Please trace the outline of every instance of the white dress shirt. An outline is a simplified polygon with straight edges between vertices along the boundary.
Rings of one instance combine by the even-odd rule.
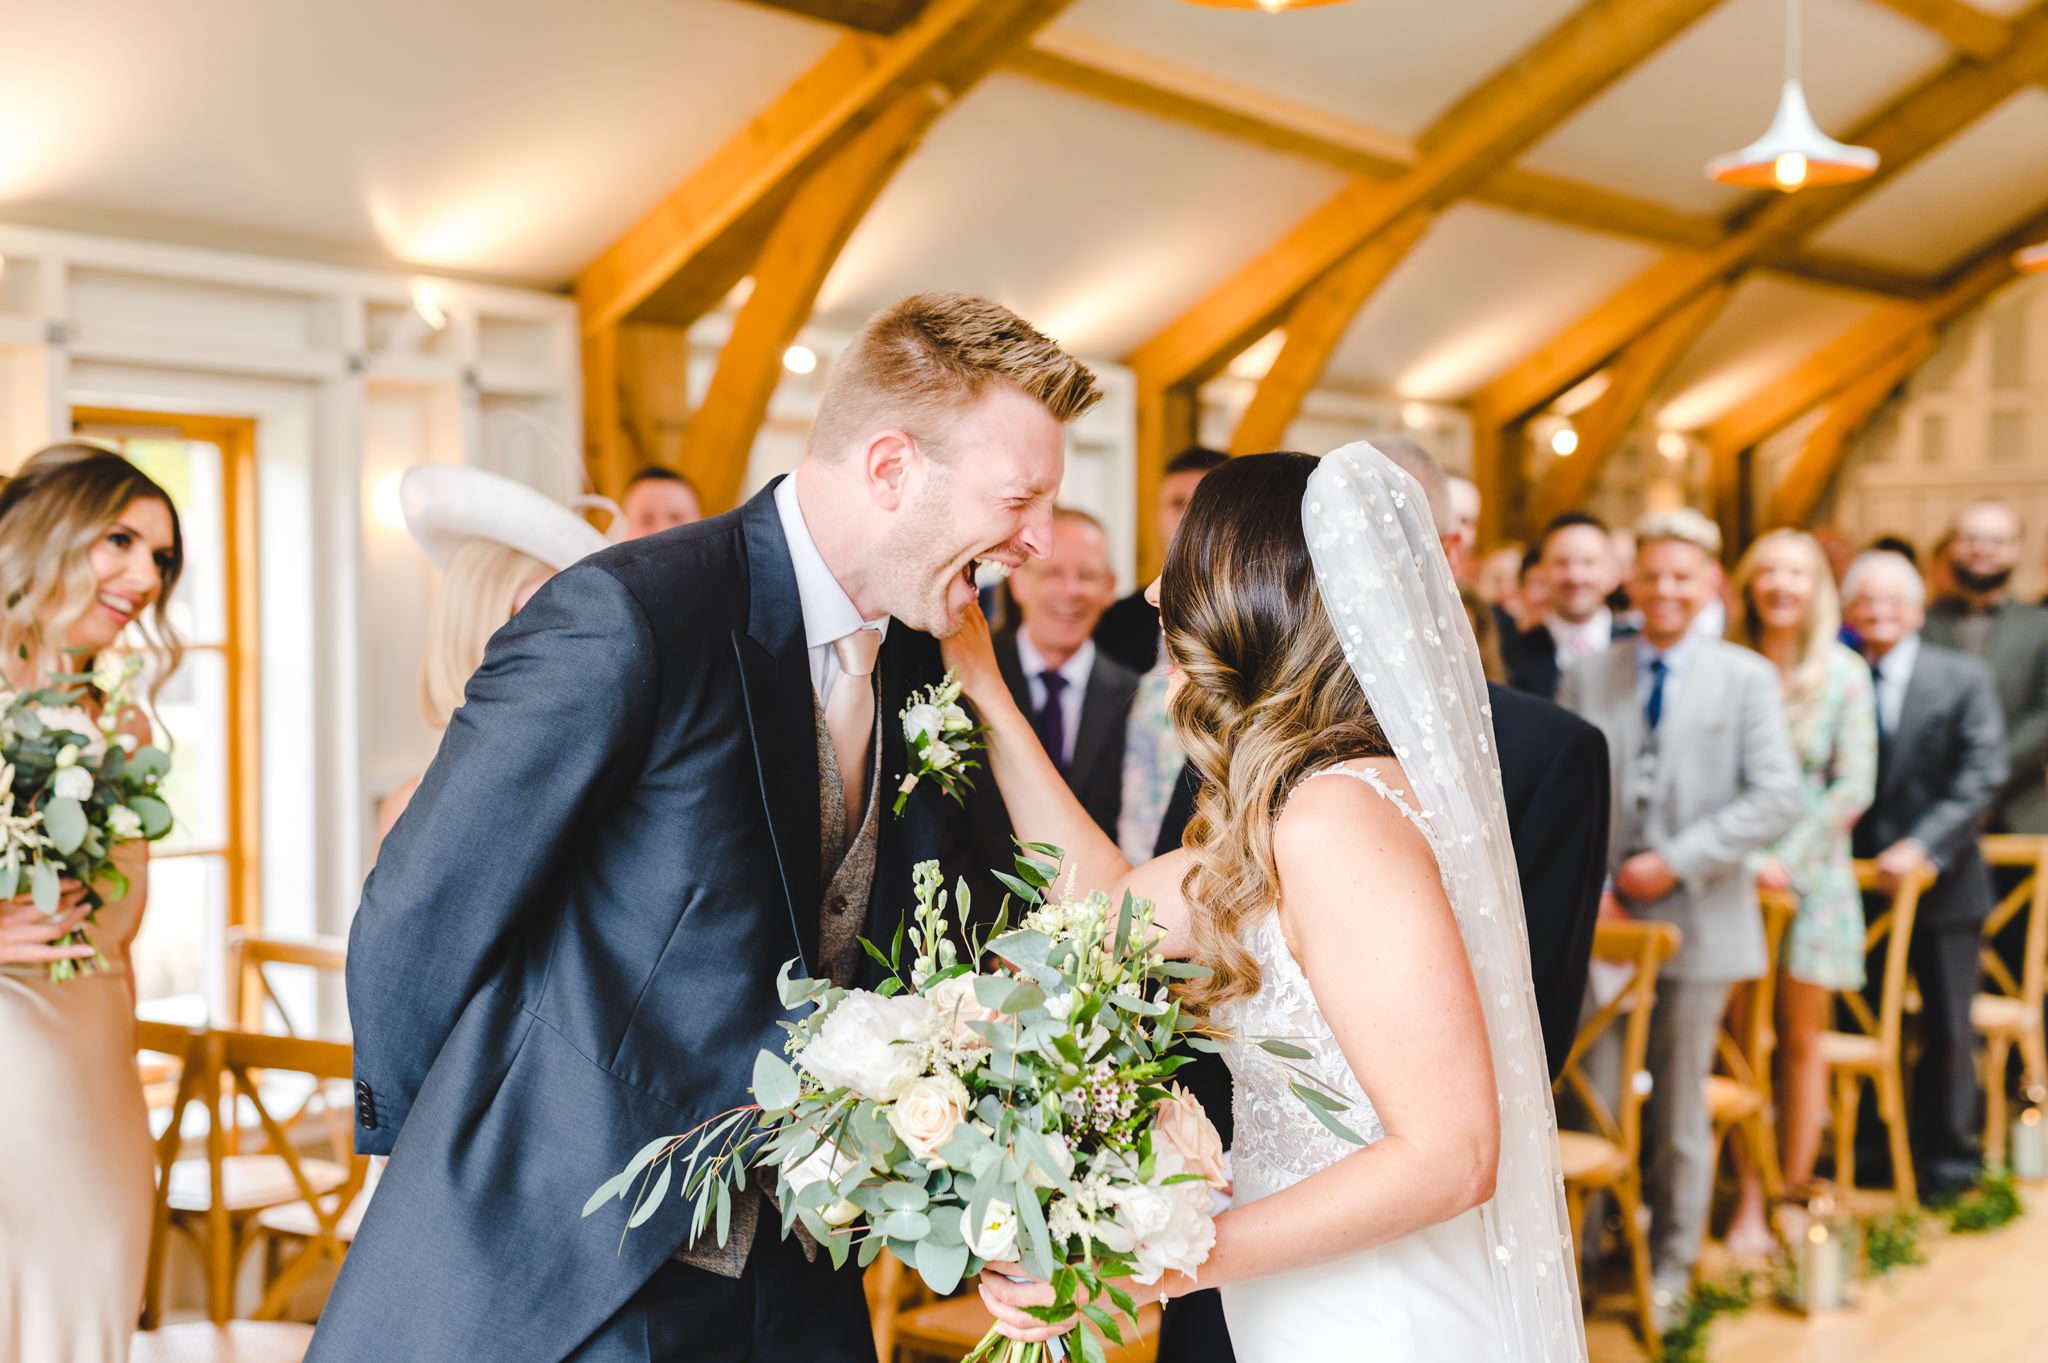
[[[1030,639],[1028,629],[1019,628],[1016,638],[1020,666],[1025,674],[1031,699],[1031,711],[1035,715],[1044,708],[1046,695],[1043,674],[1049,670],[1058,672],[1068,683],[1061,699],[1065,751],[1059,755],[1062,767],[1071,762],[1080,725],[1085,691],[1097,654],[1096,644],[1088,640],[1062,667],[1052,668]]]
[[[1903,706],[1922,645],[1918,632],[1903,637],[1881,658],[1871,660],[1875,681],[1875,698],[1881,730],[1887,735],[1896,735],[1902,716]]]
[[[886,636],[890,618],[864,620],[817,550],[798,503],[794,476],[784,478],[776,487],[774,499],[788,545],[795,574],[803,617],[811,678],[821,705],[827,703],[841,672],[833,642],[866,627]]]
[[[1556,659],[1560,672],[1567,670],[1579,659],[1605,650],[1611,645],[1614,621],[1612,611],[1604,605],[1584,623],[1574,624],[1553,615],[1546,618],[1545,625],[1553,640]]]
[[[1667,649],[1660,651],[1641,636],[1637,636],[1637,705],[1645,711],[1656,682],[1651,666],[1660,659],[1665,666],[1660,722],[1671,714],[1684,678],[1687,663],[1696,651],[1695,643],[1702,636],[1689,631],[1685,637]]]

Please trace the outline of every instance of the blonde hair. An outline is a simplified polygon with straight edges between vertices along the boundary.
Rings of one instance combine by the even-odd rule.
[[[1795,710],[1819,698],[1824,685],[1829,658],[1837,645],[1841,622],[1840,604],[1826,556],[1816,538],[1806,532],[1783,528],[1765,533],[1753,542],[1738,563],[1731,581],[1737,608],[1730,616],[1727,639],[1761,653],[1764,625],[1750,591],[1760,568],[1761,555],[1775,546],[1789,546],[1803,557],[1814,585],[1800,629],[1799,661],[1791,676],[1786,696]]]
[[[1636,523],[1634,529],[1639,551],[1653,543],[1665,541],[1689,544],[1701,550],[1711,559],[1719,559],[1724,544],[1720,528],[1703,514],[1687,506],[1673,509],[1646,513]]]
[[[487,541],[471,541],[458,552],[443,577],[430,610],[421,682],[422,708],[428,723],[437,730],[444,728],[462,701],[466,683],[480,664],[492,635],[513,617],[521,588],[538,577],[551,576],[553,569],[525,553]]]
[[[1236,458],[1205,477],[1170,548],[1160,588],[1166,650],[1185,676],[1170,705],[1175,728],[1204,784],[1185,838],[1195,860],[1184,886],[1192,914],[1193,955],[1213,972],[1182,987],[1182,1002],[1198,1017],[1258,991],[1260,970],[1241,940],[1245,930],[1278,901],[1280,887],[1273,851],[1274,824],[1294,786],[1313,772],[1351,758],[1391,753],[1322,606],[1301,522],[1300,505],[1316,459],[1288,452]]]
[[[121,455],[96,444],[66,441],[38,451],[0,485],[0,656],[12,659],[56,648],[91,607],[99,590],[89,553],[129,505],[144,498],[162,502],[171,519],[172,539],[155,602],[137,618],[145,655],[155,664],[149,692],[152,703],[182,659],[183,647],[167,617],[167,607],[184,565],[182,529],[174,504],[161,486]],[[91,671],[93,659],[70,659],[59,670]]]
[[[989,300],[964,293],[930,292],[910,296],[873,316],[835,361],[809,436],[806,454],[827,461],[838,461],[859,441],[879,430],[901,429],[941,454],[954,417],[995,383],[1007,383],[1038,402],[1062,425],[1088,411],[1102,396],[1091,371],[1011,310]]]

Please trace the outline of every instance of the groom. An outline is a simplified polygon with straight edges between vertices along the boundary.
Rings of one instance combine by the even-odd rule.
[[[896,717],[909,692],[940,678],[938,645],[975,601],[975,561],[1017,562],[1049,553],[1052,505],[1063,475],[1064,426],[1099,398],[1091,373],[1006,308],[965,294],[920,294],[873,317],[836,363],[799,469],[733,513],[606,550],[552,579],[493,641],[414,801],[385,844],[351,931],[347,986],[355,1038],[357,1149],[392,1156],[307,1356],[314,1363],[427,1359],[873,1362],[860,1278],[779,1232],[779,1218],[757,1191],[736,1205],[730,1242],[684,1245],[690,1209],[676,1200],[628,1235],[619,1203],[582,1219],[583,1199],[651,1138],[688,1131],[745,1101],[756,1051],[781,1047],[777,968],[853,984],[862,972],[858,934],[885,940],[908,900],[912,863],[937,854],[952,808],[935,789],[917,790],[899,821],[886,809],[905,767]]]

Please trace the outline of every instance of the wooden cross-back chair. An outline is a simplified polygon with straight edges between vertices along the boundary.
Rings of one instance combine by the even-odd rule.
[[[187,1235],[201,1251],[209,1320],[222,1325],[232,1316],[234,1276],[253,1238],[253,1222],[266,1209],[302,1200],[315,1209],[319,1237],[330,1239],[341,1212],[322,1207],[345,1208],[361,1186],[368,1161],[351,1153],[345,1139],[326,1160],[301,1155],[288,1127],[271,1112],[262,1081],[267,1074],[296,1073],[320,1082],[351,1077],[353,1051],[344,1043],[208,1029],[190,1029],[182,1035],[185,1060],[168,1125],[158,1144],[158,1186],[145,1295],[144,1325],[151,1328],[161,1321],[164,1267],[173,1230]],[[275,1315],[316,1261],[311,1247],[268,1290],[258,1315]],[[253,1111],[267,1147],[258,1154],[230,1153],[230,1137],[243,1104]],[[205,1157],[179,1159],[187,1113],[196,1106],[206,1113]],[[149,1050],[177,1041],[145,1033],[142,1044]]]
[[[287,939],[259,936],[240,929],[230,933],[229,1014],[238,1028],[255,1033],[272,1030],[266,1024],[266,1009],[274,1012],[285,1035],[302,1036],[309,1033],[296,1022],[269,972],[272,966],[289,966],[339,974],[346,968],[346,943],[338,938]]]
[[[1984,1081],[1987,1098],[1985,1148],[1988,1160],[2002,1164],[2008,1135],[2007,1068],[2013,1050],[2020,1051],[2024,1090],[2048,1090],[2048,1043],[2044,1043],[2044,992],[2048,992],[2048,836],[2004,834],[1981,839],[1984,858],[1990,865],[2021,870],[2022,878],[2004,895],[1984,924],[1981,957],[1986,988],[1972,1000],[1972,1024],[1984,1040]],[[2020,973],[2016,977],[1994,945],[1996,939],[2020,913],[2025,912]]]
[[[1917,1185],[1912,1164],[1903,1081],[1902,1036],[1908,986],[1908,961],[1920,897],[1933,882],[1933,872],[1922,869],[1898,884],[1886,909],[1866,925],[1865,955],[1885,947],[1880,969],[1878,1006],[1873,1009],[1861,990],[1836,990],[1837,1017],[1846,1013],[1857,1030],[1835,1029],[1822,1033],[1821,1048],[1832,1078],[1834,1142],[1837,1182],[1846,1189],[1855,1187],[1855,1138],[1863,1083],[1869,1082],[1875,1090],[1879,1115],[1886,1125],[1896,1191],[1902,1206],[1917,1206]],[[1854,865],[1860,889],[1867,895],[1880,889],[1875,863],[1859,859]]]
[[[1553,1088],[1574,1096],[1593,1129],[1589,1131],[1559,1129],[1559,1144],[1570,1222],[1575,1238],[1581,1231],[1587,1199],[1602,1190],[1614,1194],[1628,1247],[1640,1326],[1646,1341],[1656,1340],[1648,1246],[1641,1215],[1642,1108],[1649,1089],[1646,1066],[1659,970],[1681,946],[1682,934],[1672,925],[1649,921],[1615,921],[1596,925],[1593,958],[1628,968],[1617,993],[1582,1023]],[[1621,1034],[1620,1090],[1614,1105],[1585,1072],[1586,1053],[1617,1027]]]
[[[1742,987],[1743,1006],[1735,1012],[1732,1028],[1724,1028],[1718,1036],[1715,1071],[1706,1081],[1716,1161],[1730,1130],[1741,1130],[1768,1197],[1774,1200],[1782,1195],[1782,1175],[1776,1146],[1772,1068],[1777,1039],[1774,1016],[1775,998],[1780,972],[1780,950],[1784,935],[1796,911],[1797,901],[1785,891],[1759,890],[1768,965],[1764,976]]]

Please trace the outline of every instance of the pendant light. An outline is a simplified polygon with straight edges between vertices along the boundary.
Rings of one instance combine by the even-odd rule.
[[[1203,7],[1248,10],[1258,10],[1270,13],[1278,13],[1288,10],[1323,6],[1345,2],[1345,0],[1188,0],[1186,1]]]
[[[2048,241],[2043,241],[2021,249],[2013,254],[2013,266],[2022,273],[2048,273]]]
[[[1846,145],[1827,136],[1813,121],[1799,77],[1801,24],[1801,0],[1787,0],[1786,76],[1774,120],[1759,140],[1737,151],[1712,159],[1705,169],[1709,178],[1719,183],[1757,188],[1770,187],[1789,193],[1805,187],[1846,183],[1868,177],[1876,168],[1880,158],[1874,149]]]

